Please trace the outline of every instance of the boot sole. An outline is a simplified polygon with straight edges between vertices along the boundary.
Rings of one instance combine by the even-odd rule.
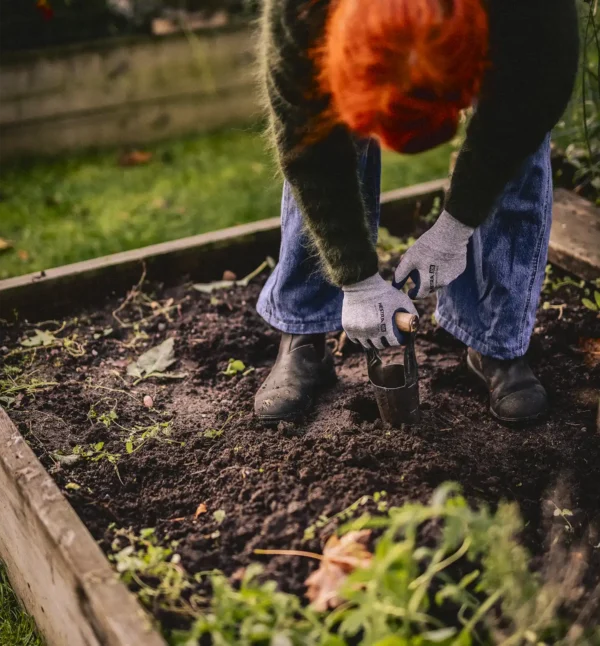
[[[545,417],[547,413],[543,412],[536,415],[523,418],[510,418],[499,415],[492,409],[489,403],[488,408],[491,415],[498,421],[504,424],[513,425],[525,425],[532,424],[539,421]],[[487,383],[487,381],[484,376],[473,364],[469,355],[467,353],[467,367],[484,385],[489,397],[489,389]]]

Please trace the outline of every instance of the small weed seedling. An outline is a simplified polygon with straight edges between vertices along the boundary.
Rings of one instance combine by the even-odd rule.
[[[303,539],[306,541],[314,539],[318,529],[322,529],[334,521],[347,522],[353,517],[360,508],[365,506],[368,502],[373,501],[377,506],[377,510],[382,513],[387,510],[387,503],[385,500],[387,494],[384,490],[380,492],[375,492],[373,496],[365,495],[360,498],[346,508],[331,516],[321,515],[317,521],[305,529]]]
[[[241,411],[237,413],[233,413],[229,415],[223,424],[220,428],[210,428],[200,433],[201,436],[207,439],[217,439],[223,435],[225,428],[229,423],[232,420],[237,417],[242,415]]]
[[[91,405],[90,409],[87,416],[90,421],[95,422],[99,422],[109,429],[111,425],[118,420],[118,415],[116,411],[116,400],[113,405],[108,411],[101,413],[97,411],[96,407],[104,400],[99,400],[101,401]]]
[[[213,512],[213,517],[218,524],[221,525],[224,520],[226,516],[226,512],[222,509],[217,510]]]
[[[181,446],[185,446],[185,442],[180,442],[169,438],[172,431],[172,421],[158,422],[154,424],[146,426],[141,426],[137,425],[128,431],[130,433],[125,442],[125,447],[128,454],[134,453],[141,449],[147,442],[154,440],[168,444],[176,444]]]
[[[0,375],[0,404],[8,408],[17,402],[17,398],[21,397],[24,395],[33,396],[37,393],[59,384],[56,382],[39,380],[35,376],[40,370],[34,370],[27,373],[17,366],[4,366]]]
[[[122,454],[115,454],[104,450],[105,442],[97,442],[86,447],[79,445],[74,446],[71,455],[61,456],[57,454],[52,454],[60,462],[65,462],[59,458],[74,458],[68,461],[73,464],[77,459],[85,459],[94,462],[98,462],[105,460],[113,465],[119,481],[123,484],[117,464]]]
[[[221,373],[227,376],[234,376],[241,373],[243,377],[249,374],[254,371],[254,367],[247,367],[241,360],[237,360],[232,358],[233,359],[229,359],[226,369]]]
[[[553,268],[549,263],[545,270],[545,277],[543,285],[543,292],[548,293],[554,292],[565,286],[570,286],[582,291],[586,284],[584,280],[576,280],[569,276],[568,275],[563,278],[553,278]]]
[[[38,329],[36,327],[32,336],[27,336],[20,341],[21,350],[13,350],[9,356],[21,352],[34,351],[41,347],[47,349],[57,347],[64,349],[66,353],[73,357],[79,357],[84,356],[86,352],[85,345],[77,341],[79,335],[75,332],[64,337],[57,336],[70,324],[79,322],[75,319],[69,322],[65,321],[54,331]]]
[[[564,522],[564,529],[568,532],[573,532],[574,530],[573,526],[568,518],[573,516],[573,512],[566,508],[560,508],[554,501],[550,501],[555,508],[553,514],[554,517],[560,517]]]
[[[107,327],[98,332],[93,334],[93,339],[96,340],[106,337],[110,336],[113,332],[114,331],[112,327]]]
[[[543,310],[558,310],[558,320],[562,319],[565,310],[568,304],[564,303],[556,304],[552,304],[548,301],[544,301],[542,305]]]
[[[593,301],[589,298],[583,297],[581,303],[587,308],[594,312],[600,312],[600,291],[595,290],[593,294],[594,299]]]

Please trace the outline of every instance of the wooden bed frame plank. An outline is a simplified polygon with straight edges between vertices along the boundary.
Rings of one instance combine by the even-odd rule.
[[[150,620],[134,597],[120,581],[97,544],[4,411],[0,407],[0,558],[6,565],[9,578],[17,594],[35,621],[49,646],[165,646],[165,642],[152,627]]]

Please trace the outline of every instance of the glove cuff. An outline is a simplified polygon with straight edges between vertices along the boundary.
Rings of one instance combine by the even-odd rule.
[[[342,289],[345,293],[354,293],[366,291],[371,291],[380,288],[382,283],[387,284],[380,274],[378,272],[369,278],[368,278],[353,284],[343,286]]]
[[[455,218],[445,210],[440,215],[434,226],[438,235],[441,236],[446,244],[462,244],[466,243],[474,232],[474,228],[464,224]]]

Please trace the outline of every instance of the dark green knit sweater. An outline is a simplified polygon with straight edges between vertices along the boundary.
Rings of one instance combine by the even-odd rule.
[[[282,171],[291,185],[325,269],[334,283],[344,286],[364,279],[377,272],[377,255],[369,234],[359,180],[357,147],[346,127],[338,126],[325,138],[307,145],[306,141],[319,115],[328,107],[328,97],[317,94],[314,67],[308,54],[322,35],[330,0],[264,0],[261,40],[261,78],[269,111],[271,129]],[[577,66],[578,42],[577,17],[573,0],[488,0],[491,64],[483,85],[476,112],[469,125],[466,140],[458,156],[446,204],[449,213],[463,223],[475,227],[485,220],[506,183],[513,177],[527,157],[538,149],[547,133],[558,121],[570,97]]]

